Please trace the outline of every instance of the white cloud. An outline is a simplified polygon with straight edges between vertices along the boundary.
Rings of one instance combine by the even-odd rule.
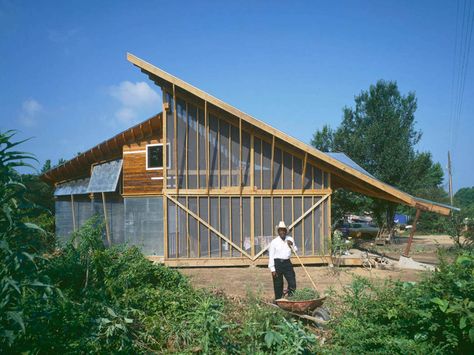
[[[136,112],[130,108],[126,107],[122,107],[122,108],[118,110],[115,114],[115,116],[121,123],[130,124],[128,123],[133,123],[137,116]]]
[[[43,109],[42,105],[38,101],[34,99],[28,99],[23,102],[21,110],[19,117],[19,121],[25,126],[30,128],[36,126],[38,119],[38,115]]]
[[[151,106],[155,104],[158,104],[160,99],[158,94],[145,82],[141,82],[133,83],[129,81],[123,81],[119,85],[110,87],[110,92],[111,96],[117,99],[125,106],[130,107],[134,107]]]
[[[120,102],[121,106],[115,113],[115,117],[119,123],[124,123],[129,124],[134,123],[139,116],[139,113],[142,113],[146,110],[156,108],[157,112],[160,108],[160,97],[157,92],[152,89],[147,82],[139,82],[133,83],[129,81],[124,81],[115,86],[111,86],[109,89],[109,94],[114,98]]]

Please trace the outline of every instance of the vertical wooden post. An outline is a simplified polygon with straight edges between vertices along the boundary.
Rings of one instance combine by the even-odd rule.
[[[255,186],[255,160],[254,153],[255,155],[254,146],[254,136],[253,133],[250,137],[250,185],[252,189],[253,190]]]
[[[105,194],[106,193],[102,192],[102,200],[104,215],[104,221],[106,229],[106,236],[109,247],[112,245],[111,239],[110,237],[110,233],[108,219]]]
[[[240,195],[242,195],[243,184],[242,169],[243,168],[242,163],[242,120],[239,116],[239,181],[240,191]]]
[[[206,183],[207,193],[209,197],[210,181],[210,172],[209,174],[210,166],[210,162],[209,143],[210,145],[209,138],[209,129],[208,110],[208,106],[207,101],[205,101],[204,105],[204,109],[205,131],[205,142],[206,174]]]
[[[302,188],[301,192],[303,195],[303,193],[305,189],[305,178],[307,166],[307,158],[308,154],[309,153],[305,152],[303,163],[303,167],[302,178],[301,182]]]
[[[417,228],[417,223],[421,213],[421,210],[417,208],[415,218],[413,224],[412,229],[411,229],[407,245],[405,250],[402,256],[409,257],[409,255],[413,239],[415,233]]]
[[[274,160],[275,142],[275,137],[273,134],[272,139],[272,143],[271,162],[271,172],[270,176],[271,190],[271,194],[273,194],[274,178]],[[273,212],[272,210],[272,214],[273,216]]]
[[[177,110],[176,93],[176,89],[174,83],[173,85],[173,108],[174,130],[174,137],[173,148],[175,167],[175,182],[176,194],[180,193],[179,192],[178,164],[177,141],[177,129],[178,131],[177,122]],[[178,252],[178,250],[175,251]]]
[[[163,190],[166,190],[168,187],[168,167],[169,165],[167,148],[168,150],[167,141],[167,111],[165,107],[166,97],[166,92],[167,91],[163,90],[163,100],[162,98],[163,105],[162,116],[163,120],[162,124],[163,130],[162,134],[163,152]],[[168,218],[167,197],[163,195],[163,216],[164,220],[163,227],[164,254],[165,261],[168,257]],[[169,109],[169,102],[167,106]]]
[[[250,198],[250,230],[251,256],[254,257],[255,255],[255,210],[254,201],[255,197],[252,195]]]
[[[74,196],[75,195],[71,194],[71,203],[72,215],[73,231],[76,232],[77,228],[75,215],[74,200]]]
[[[189,190],[189,184],[188,186],[189,181],[188,177],[189,175],[188,162],[188,146],[189,142],[188,141],[189,137],[188,131],[189,133],[188,110],[188,104],[186,101],[185,118],[186,122],[185,129],[185,175],[185,188]]]

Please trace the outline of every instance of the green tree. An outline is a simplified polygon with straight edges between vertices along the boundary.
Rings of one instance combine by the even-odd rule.
[[[355,97],[355,107],[343,107],[343,119],[339,127],[333,131],[329,126],[325,126],[314,134],[312,142],[313,146],[323,151],[330,152],[345,152],[357,163],[380,180],[410,193],[417,193],[427,194],[434,189],[439,189],[443,178],[443,172],[440,164],[434,164],[430,153],[416,151],[415,147],[421,139],[422,134],[415,126],[415,112],[417,108],[417,101],[414,93],[401,94],[395,82],[380,80],[367,91],[363,91]],[[397,207],[395,203],[374,199],[366,199],[359,209],[365,208],[372,210],[379,225],[386,224],[390,229],[393,225],[393,218]],[[359,195],[351,194],[335,195],[336,206],[344,206],[342,197],[352,199]],[[342,214],[335,212],[335,216]],[[361,196],[356,198],[361,201]]]

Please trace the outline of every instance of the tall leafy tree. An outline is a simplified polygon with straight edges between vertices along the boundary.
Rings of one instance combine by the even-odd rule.
[[[433,189],[438,189],[443,180],[443,172],[441,166],[433,163],[430,153],[420,153],[415,149],[423,134],[415,126],[415,112],[417,108],[417,101],[414,93],[401,94],[396,82],[381,80],[355,97],[355,105],[351,107],[344,107],[342,124],[335,130],[326,125],[314,134],[312,142],[313,146],[324,151],[344,152],[366,170],[382,181],[408,192],[427,192]],[[371,209],[380,225],[385,224],[390,228],[393,224],[393,217],[397,207],[395,203],[374,199],[366,199],[361,208]],[[353,198],[357,195],[345,193],[344,198]]]

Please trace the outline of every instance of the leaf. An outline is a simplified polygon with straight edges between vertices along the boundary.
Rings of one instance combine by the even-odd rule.
[[[438,305],[440,309],[443,313],[446,313],[447,310],[449,305],[449,301],[440,299],[441,298],[436,297],[432,299],[431,298],[431,303],[432,302]]]
[[[474,343],[474,327],[472,327],[469,331],[469,337],[471,342]]]
[[[23,332],[25,332],[25,326],[21,314],[18,312],[8,311],[10,312],[7,312],[8,317],[15,322],[21,327]]]
[[[127,318],[125,317],[124,319],[125,323],[129,323],[127,324],[133,323],[133,319]]]
[[[274,337],[273,332],[270,331],[266,333],[265,338],[265,340],[264,338],[266,344],[268,348],[272,348],[270,347],[272,346]]]
[[[114,311],[114,310],[109,307],[107,307],[107,311],[109,314],[110,315],[115,318],[117,317],[117,315]]]
[[[467,325],[467,320],[465,316],[463,316],[460,318],[459,327],[460,329],[464,329]]]

